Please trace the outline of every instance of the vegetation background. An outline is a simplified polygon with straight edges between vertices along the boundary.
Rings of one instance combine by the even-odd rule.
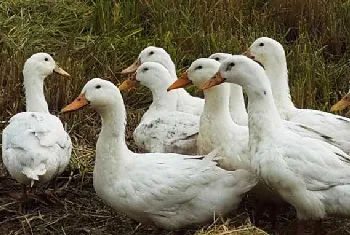
[[[124,78],[118,73],[135,60],[141,50],[149,45],[160,46],[167,50],[180,71],[198,57],[206,57],[215,52],[243,53],[256,38],[263,36],[271,37],[282,43],[287,53],[292,99],[297,106],[328,111],[330,107],[349,88],[348,77],[350,70],[350,0],[155,0],[1,0],[0,5],[0,109],[1,130],[11,116],[25,109],[25,104],[21,73],[24,61],[32,54],[38,52],[53,52],[59,65],[71,74],[72,78],[66,79],[53,75],[46,80],[45,94],[51,111],[55,114],[78,95],[83,86],[90,78],[101,77],[119,84]],[[66,123],[74,144],[74,152],[69,169],[51,185],[38,189],[37,196],[22,205],[9,198],[6,192],[18,189],[18,185],[8,177],[5,169],[1,170],[0,199],[0,234],[131,234],[143,234],[156,233],[153,229],[145,226],[138,227],[136,223],[117,213],[105,205],[95,196],[92,185],[92,176],[94,148],[100,125],[98,117],[91,110],[58,116]],[[210,234],[265,234],[249,224],[248,215],[251,206],[248,201],[241,206],[238,217],[200,230],[181,231],[185,234],[201,233]],[[132,132],[151,100],[149,90],[141,88],[124,96],[128,111],[127,141],[131,149],[138,151],[132,140]],[[327,224],[330,234],[350,234],[348,222],[331,219]],[[293,220],[289,208],[280,219],[280,224],[274,234],[286,234]],[[46,195],[54,187],[63,187],[60,194]],[[271,232],[271,226],[268,220],[263,225],[264,229]]]

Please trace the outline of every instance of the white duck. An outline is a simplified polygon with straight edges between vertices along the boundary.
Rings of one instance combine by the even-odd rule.
[[[350,119],[337,115],[335,115],[317,110],[305,109],[300,109],[296,108],[291,100],[290,92],[288,84],[288,77],[287,64],[284,50],[281,44],[270,38],[266,37],[262,37],[253,42],[249,49],[245,54],[250,57],[255,59],[263,65],[270,80],[275,103],[282,119],[288,120],[305,125],[321,133],[326,133],[327,136],[331,137],[333,142],[346,152],[350,154],[350,135],[347,134],[350,129]]]
[[[24,185],[22,197],[25,196],[26,185],[32,186],[36,183],[46,183],[58,174],[62,173],[69,162],[72,148],[71,140],[58,117],[49,114],[48,106],[44,96],[43,87],[45,78],[54,72],[58,73],[64,76],[69,76],[69,74],[57,66],[53,58],[48,53],[38,53],[33,55],[25,62],[23,72],[26,101],[26,112],[19,113],[12,117],[8,126],[3,130],[2,137],[2,156],[3,162],[12,177]]]
[[[110,82],[95,77],[85,85],[79,97],[61,111],[65,112],[75,110],[84,106],[89,105],[99,113],[102,119],[102,126],[96,146],[96,158],[93,176],[93,182],[97,195],[115,209],[144,224],[152,224],[162,228],[171,230],[212,221],[215,216],[226,214],[238,205],[243,195],[256,184],[256,176],[245,170],[226,171],[216,166],[215,162],[203,156],[192,156],[169,153],[134,153],[129,150],[125,142],[125,135],[126,113],[122,97],[117,87]]]
[[[236,124],[241,125],[247,126],[248,124],[248,115],[246,109],[245,104],[242,87],[235,84],[230,84],[230,91],[229,106],[230,114],[232,119]],[[213,59],[221,63],[222,61],[231,56],[231,54],[225,53],[215,53],[207,57]]]
[[[173,83],[177,78],[175,66],[169,54],[162,48],[157,47],[153,46],[149,46],[140,52],[137,60],[130,66],[122,71],[122,73],[130,73],[135,72],[140,65],[145,62],[157,62],[163,65],[169,72],[171,76]],[[200,98],[191,96],[185,89],[180,89],[176,92],[178,96],[177,105],[177,110],[183,112],[193,114],[199,116],[202,112],[204,104],[204,100]]]
[[[275,104],[269,81],[264,69],[251,59],[241,55],[236,55],[223,61],[220,67],[218,76],[212,79],[202,86],[204,89],[225,82],[234,83],[242,86],[248,96],[249,134],[249,143],[252,157],[251,164],[260,178],[274,190],[278,192],[282,198],[296,208],[298,220],[319,220],[330,214],[350,215],[350,156],[338,148],[316,139],[301,136],[285,128]]]
[[[218,152],[221,157],[219,161],[220,166],[226,169],[230,170],[242,168],[250,168],[250,158],[248,146],[248,130],[247,126],[242,126],[235,123],[230,116],[229,107],[230,84],[223,84],[204,91],[205,101],[203,112],[200,118],[199,134],[197,140],[198,154],[207,154],[218,148]],[[202,85],[217,73],[220,63],[212,59],[206,58],[201,58],[194,61],[184,74],[174,83],[167,89],[172,91],[173,89],[186,86],[188,84],[193,84],[198,87]]]
[[[204,109],[200,119],[199,134],[197,140],[198,154],[206,154],[212,151],[219,146],[222,148],[220,154],[223,155],[220,165],[226,169],[236,169],[241,167],[239,162],[244,162],[244,165],[248,164],[250,159],[247,153],[248,143],[248,130],[247,126],[242,126],[237,124],[230,118],[229,103],[230,88],[230,84],[224,84],[220,86],[209,89],[204,90],[205,102]],[[199,87],[215,75],[218,70],[220,63],[208,58],[202,58],[193,62],[188,70],[176,81],[168,88],[168,91],[179,88],[184,87],[189,84],[193,84]],[[319,134],[311,129],[299,124],[284,120],[283,125],[287,128],[296,133],[306,137],[310,137],[322,140],[334,144],[327,136]]]
[[[128,90],[140,84],[146,86],[151,90],[153,98],[152,103],[147,111],[143,116],[133,135],[136,145],[150,152],[175,153],[188,154],[192,155],[197,153],[196,139],[199,129],[199,116],[177,111],[176,109],[177,99],[176,91],[167,92],[167,88],[171,84],[173,80],[167,69],[159,63],[153,62],[144,62],[137,70],[134,77],[123,82],[119,87],[120,91]]]

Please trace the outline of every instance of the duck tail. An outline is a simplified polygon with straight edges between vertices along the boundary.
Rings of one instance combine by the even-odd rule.
[[[35,180],[39,180],[39,176],[42,175],[44,175],[46,171],[45,166],[44,164],[40,164],[40,165],[33,169],[33,168],[28,167],[24,167],[22,171],[22,173],[28,177],[31,181],[31,188],[33,185]]]

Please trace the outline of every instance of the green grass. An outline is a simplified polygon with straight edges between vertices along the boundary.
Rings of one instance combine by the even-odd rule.
[[[94,77],[101,77],[112,81],[117,84],[126,78],[118,74],[122,69],[134,61],[140,51],[148,45],[155,45],[165,48],[171,55],[179,71],[189,65],[194,60],[200,57],[206,57],[216,52],[242,53],[258,37],[267,36],[278,40],[286,48],[291,90],[294,103],[299,107],[327,110],[344,92],[348,91],[350,68],[350,2],[343,0],[293,0],[287,1],[277,0],[131,0],[5,0],[0,2],[0,105],[1,109],[0,120],[5,121],[18,112],[25,110],[24,94],[22,84],[22,70],[24,61],[32,54],[38,52],[54,52],[56,62],[73,76],[69,79],[64,79],[54,75],[47,79],[45,93],[52,113],[57,114],[59,110],[75,98],[88,80]],[[80,175],[92,175],[93,151],[100,125],[98,116],[88,111],[59,116],[66,122],[75,146],[71,169],[77,169]],[[132,140],[132,132],[151,100],[149,90],[140,87],[136,92],[123,95],[128,109],[127,141],[132,150],[137,150]],[[1,129],[6,125],[0,124]]]

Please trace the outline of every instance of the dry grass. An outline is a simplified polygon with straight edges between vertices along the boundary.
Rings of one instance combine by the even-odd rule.
[[[24,61],[32,54],[39,51],[54,52],[56,61],[72,75],[72,79],[64,79],[54,75],[47,79],[45,92],[51,112],[55,114],[78,94],[86,81],[93,77],[103,77],[117,84],[124,79],[118,72],[135,59],[141,49],[149,45],[162,46],[170,53],[179,70],[188,65],[196,58],[205,57],[215,52],[242,53],[258,36],[270,36],[281,42],[287,50],[292,96],[297,106],[327,110],[348,88],[348,75],[350,71],[350,2],[343,0],[326,1],[300,0],[285,1],[279,0],[177,0],[100,0],[6,0],[0,2],[0,106],[2,110],[0,114],[0,129],[4,128],[8,119],[17,112],[24,110],[24,99],[21,73]],[[92,174],[94,159],[94,148],[100,126],[99,116],[89,111],[59,116],[66,124],[74,144],[73,156],[69,167],[63,175],[49,185],[36,190],[35,195],[21,206],[6,195],[8,191],[18,190],[19,185],[7,177],[5,169],[0,169],[0,234],[187,234],[225,234],[240,235],[265,233],[250,224],[250,218],[256,201],[250,198],[244,201],[237,212],[229,216],[229,220],[219,221],[206,228],[173,232],[158,231],[146,226],[137,227],[137,223],[107,207],[97,198],[92,187]],[[125,94],[124,99],[128,109],[127,143],[132,150],[139,151],[132,140],[132,132],[151,100],[150,93],[143,87],[133,93]],[[272,229],[269,218],[265,217],[261,226],[264,230],[278,234],[292,234],[294,213],[289,207],[282,207],[276,231]],[[350,234],[350,226],[346,220],[330,219],[325,223],[328,234]],[[62,189],[53,192],[54,187]]]

